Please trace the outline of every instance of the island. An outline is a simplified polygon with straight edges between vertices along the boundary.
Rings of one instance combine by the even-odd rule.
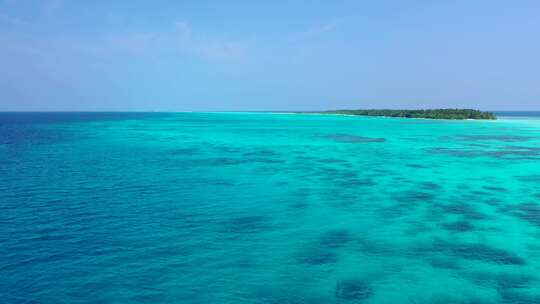
[[[304,114],[336,114],[343,115],[366,116],[379,116],[388,117],[411,118],[438,119],[464,120],[468,119],[483,120],[496,120],[497,118],[493,113],[471,109],[428,109],[406,110],[375,109],[374,109],[369,109],[365,110],[334,110],[310,112],[297,112]]]

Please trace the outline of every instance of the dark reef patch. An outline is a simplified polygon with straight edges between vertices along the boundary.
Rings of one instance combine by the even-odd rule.
[[[348,279],[344,280],[340,280],[336,282],[335,294],[336,298],[344,300],[364,300],[372,296],[373,292],[369,284],[362,280],[356,279]]]
[[[431,182],[423,182],[419,184],[419,187],[425,190],[437,190],[441,188],[442,187],[438,184]]]
[[[426,152],[430,154],[441,154],[458,157],[472,157],[483,156],[483,154],[488,152],[460,149],[456,149],[443,147],[438,147],[434,148],[426,148],[425,151]]]
[[[386,141],[386,139],[382,138],[373,138],[354,135],[346,134],[331,134],[329,135],[323,136],[324,138],[329,139],[335,142],[344,143],[381,143]]]
[[[424,165],[418,164],[407,164],[406,166],[410,168],[420,169],[427,168],[429,167]]]
[[[531,284],[536,284],[537,278],[533,276],[522,274],[500,273],[495,276],[494,279],[498,290],[521,288],[525,288],[533,285]]]
[[[332,168],[321,168],[320,170],[321,174],[323,174],[325,178],[327,178],[331,180],[335,180],[336,178],[347,179],[354,179],[358,178],[358,172],[347,170]]]
[[[540,207],[538,204],[532,203],[524,203],[518,205],[514,208],[512,209],[511,214],[512,214],[526,221],[539,227],[540,227]]]
[[[438,257],[436,257],[429,260],[431,266],[435,268],[448,269],[455,270],[460,268],[459,264],[453,259],[444,258]]]
[[[315,247],[309,248],[298,257],[298,261],[301,263],[311,265],[317,265],[332,264],[338,262],[338,255],[334,252],[328,250]]]
[[[522,258],[514,254],[504,250],[491,247],[481,244],[459,244],[448,247],[449,252],[453,255],[466,259],[484,261],[504,265],[523,265],[527,262]]]
[[[501,200],[495,198],[491,198],[483,202],[485,203],[485,204],[496,207],[501,205]]]
[[[515,304],[515,303],[519,304],[540,303],[540,294],[532,294],[524,292],[524,289],[529,289],[536,287],[538,279],[535,277],[529,275],[519,274],[498,274],[494,276],[496,288],[501,298],[501,303]]]
[[[485,196],[489,194],[489,192],[477,190],[472,190],[474,191],[470,191],[470,195],[463,196],[472,199],[479,196]]]
[[[371,168],[371,171],[381,174],[387,175],[391,175],[397,173],[393,170],[385,169],[376,167],[375,168]]]
[[[521,292],[517,290],[511,290],[513,289],[508,290],[504,289],[499,291],[499,293],[501,300],[500,304],[536,304],[540,303],[540,295],[532,295]]]
[[[366,187],[375,186],[376,184],[373,180],[369,179],[362,179],[355,178],[351,179],[346,179],[341,182],[340,185],[345,186],[351,186]]]
[[[468,204],[460,203],[454,203],[450,204],[440,204],[439,207],[446,213],[462,215],[465,219],[472,220],[483,220],[489,218],[485,214],[478,212],[475,208]]]
[[[307,208],[309,205],[310,204],[305,201],[296,201],[292,203],[289,206],[293,209],[301,210]]]
[[[538,159],[535,157],[540,156],[540,147],[513,146],[507,146],[502,149],[502,150],[492,153],[493,156],[503,158],[509,156],[520,156],[515,159]]]
[[[270,222],[270,218],[266,216],[260,216],[248,216],[233,218],[225,223],[225,231],[232,233],[256,233],[273,228]]]
[[[331,230],[324,234],[320,237],[318,242],[321,247],[330,248],[337,248],[342,247],[352,240],[351,234],[348,230],[344,229],[337,229],[335,230]]]
[[[427,244],[423,244],[413,249],[417,252],[422,254],[431,253],[438,253],[445,254],[469,260],[480,261],[502,265],[526,265],[526,260],[508,251],[488,246],[488,245],[473,243],[457,243],[449,242],[438,238]]]
[[[540,175],[528,175],[524,176],[516,176],[517,179],[522,182],[527,182],[536,183],[540,184]]]
[[[465,232],[472,231],[474,230],[474,226],[468,222],[461,220],[463,221],[459,221],[441,224],[441,226],[445,229],[449,231],[456,232]]]
[[[533,276],[525,274],[516,273],[494,272],[469,272],[465,271],[461,273],[461,275],[475,284],[484,288],[495,288],[499,294],[510,293],[525,288],[530,288],[536,286],[537,278]]]
[[[398,194],[394,198],[396,201],[404,203],[418,203],[423,202],[430,201],[436,198],[434,194],[426,192],[420,191],[407,191]]]
[[[513,135],[461,135],[456,137],[459,139],[464,140],[469,142],[472,141],[488,141],[509,142],[519,142],[528,141],[534,138],[534,137],[525,136]]]
[[[507,192],[507,189],[501,187],[491,186],[485,186],[482,188],[489,191],[498,192]]]

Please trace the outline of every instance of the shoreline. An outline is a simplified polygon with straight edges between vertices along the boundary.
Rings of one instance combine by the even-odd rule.
[[[447,120],[496,120],[497,116],[491,112],[468,108],[437,108],[435,109],[341,109],[333,110],[311,111],[299,111],[298,113],[336,114],[340,114],[356,116],[383,117],[402,118],[417,118],[424,119]]]
[[[276,112],[272,114],[282,114],[305,115],[331,115],[335,116],[358,117],[376,118],[399,119],[412,119],[440,121],[488,121],[495,122],[501,119],[500,118],[492,119],[473,119],[469,118],[465,119],[459,119],[439,118],[435,118],[413,117],[395,117],[391,116],[361,115],[348,114],[338,113],[310,113],[290,112],[284,113],[286,112]]]

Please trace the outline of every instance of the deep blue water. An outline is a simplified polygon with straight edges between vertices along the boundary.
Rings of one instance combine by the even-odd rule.
[[[0,113],[0,303],[17,303],[540,303],[540,119],[505,118],[497,121],[446,121],[318,115],[297,115],[249,113]]]

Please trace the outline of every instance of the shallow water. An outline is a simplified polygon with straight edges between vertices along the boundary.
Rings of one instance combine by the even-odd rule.
[[[540,303],[540,120],[450,121],[311,115],[291,115],[244,113],[190,113],[168,114],[140,113],[0,113],[0,297],[3,303]]]

